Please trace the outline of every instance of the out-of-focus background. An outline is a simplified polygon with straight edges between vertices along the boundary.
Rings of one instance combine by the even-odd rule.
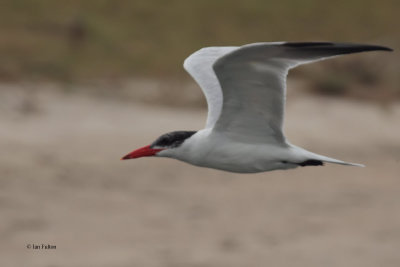
[[[3,0],[0,9],[0,266],[142,266],[146,267],[283,266],[327,266],[398,267],[400,263],[400,76],[398,17],[400,6],[398,0],[280,1],[160,1],[86,0],[62,1]],[[348,161],[363,163],[368,167],[360,168],[331,165],[249,175],[242,175],[195,167],[174,160],[147,158],[121,162],[119,158],[137,147],[146,145],[165,132],[176,130],[194,130],[202,128],[206,117],[206,104],[200,90],[183,70],[182,62],[191,53],[204,46],[240,45],[259,41],[339,41],[384,45],[395,49],[394,53],[374,52],[347,56],[298,68],[289,74],[287,113],[285,131],[292,142],[312,151]],[[56,249],[28,249],[27,245],[56,245]]]

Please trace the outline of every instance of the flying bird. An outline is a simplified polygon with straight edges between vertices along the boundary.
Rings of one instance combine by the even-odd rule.
[[[360,164],[346,162],[314,153],[292,144],[287,140],[282,130],[285,106],[286,88],[286,78],[288,71],[296,66],[340,55],[354,53],[379,50],[392,51],[392,49],[382,46],[346,43],[314,42],[270,42],[249,44],[238,47],[234,46],[224,47],[206,47],[195,52],[186,59],[183,66],[200,86],[206,98],[208,106],[208,114],[205,128],[198,131],[176,131],[164,134],[158,138],[151,144],[135,150],[121,159],[131,159],[150,156],[174,158],[194,165],[239,173],[253,173],[269,171],[280,169],[291,169],[300,166],[316,166],[328,163],[356,166],[364,166]]]

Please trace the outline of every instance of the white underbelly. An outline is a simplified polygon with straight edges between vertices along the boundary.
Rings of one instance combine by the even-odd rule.
[[[286,147],[264,144],[266,145],[256,145],[236,143],[231,143],[227,144],[221,142],[217,145],[204,144],[200,149],[194,150],[186,156],[178,159],[194,165],[205,167],[218,169],[232,172],[247,173],[251,173],[269,171],[279,169],[297,168],[297,164],[289,164],[285,163],[290,154],[290,150]]]

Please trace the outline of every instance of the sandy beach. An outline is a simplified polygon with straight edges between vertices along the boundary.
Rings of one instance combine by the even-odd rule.
[[[288,99],[285,131],[291,142],[314,152],[344,160],[366,164],[365,168],[330,165],[248,175],[237,174],[196,167],[170,159],[148,158],[120,162],[120,157],[138,147],[149,144],[161,134],[175,130],[194,130],[202,128],[206,117],[206,109],[173,108],[73,92],[67,93],[55,90],[37,90],[32,93],[16,88],[0,90],[0,240],[0,266],[60,267],[64,266],[163,267],[228,267],[293,266],[315,267],[348,266],[355,267],[400,267],[400,105],[396,104],[386,107],[343,99],[298,95]],[[57,247],[52,249],[41,248],[42,244]],[[27,248],[27,245],[38,245],[40,249]]]

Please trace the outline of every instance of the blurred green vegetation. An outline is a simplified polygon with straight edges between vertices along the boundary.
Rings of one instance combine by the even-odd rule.
[[[74,82],[87,79],[108,79],[143,76],[152,77],[183,76],[182,62],[190,53],[204,46],[233,45],[264,41],[338,41],[376,43],[396,48],[400,41],[398,27],[400,4],[399,0],[339,0],[335,1],[305,0],[300,1],[286,0],[275,1],[255,0],[238,1],[234,0],[143,0],[139,1],[121,0],[73,0],[67,1],[45,0],[2,0],[0,4],[0,80],[36,79],[48,79]]]

